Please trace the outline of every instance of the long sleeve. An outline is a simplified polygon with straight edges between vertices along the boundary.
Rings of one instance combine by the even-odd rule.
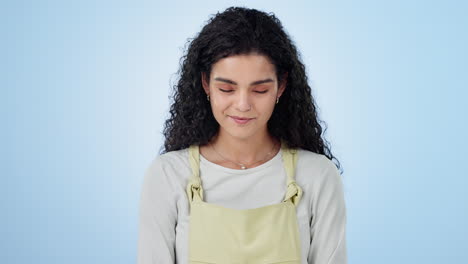
[[[177,221],[177,209],[175,193],[172,189],[169,177],[164,171],[161,157],[157,156],[153,161],[145,173],[141,191],[139,214],[139,228],[138,247],[137,264],[144,264],[175,263],[175,229]]]
[[[340,173],[334,163],[327,159],[325,163],[326,165],[322,174],[322,183],[315,192],[314,199],[311,204],[312,206],[312,220],[310,224],[310,230],[311,242],[308,257],[308,264],[347,264],[346,234],[346,209],[344,195],[343,185]]]

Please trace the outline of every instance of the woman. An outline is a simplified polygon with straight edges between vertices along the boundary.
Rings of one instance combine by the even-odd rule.
[[[231,7],[211,18],[198,35],[191,41],[180,70],[180,78],[175,88],[174,102],[164,129],[165,141],[163,154],[155,158],[146,172],[141,194],[138,264],[175,263],[347,263],[346,242],[346,212],[342,182],[338,168],[331,160],[335,159],[322,136],[322,130],[305,72],[304,65],[300,62],[298,52],[276,16],[253,9]]]

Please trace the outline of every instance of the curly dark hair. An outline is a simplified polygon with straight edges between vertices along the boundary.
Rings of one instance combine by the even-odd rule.
[[[217,134],[219,126],[213,115],[210,104],[202,87],[201,73],[204,72],[209,80],[212,65],[221,59],[233,55],[241,55],[254,53],[267,56],[275,66],[278,83],[281,83],[284,73],[287,73],[287,85],[267,124],[268,130],[273,137],[284,140],[290,148],[300,148],[324,155],[331,160],[336,160],[335,164],[342,174],[341,166],[336,157],[332,155],[329,144],[322,135],[327,130],[326,123],[318,119],[317,107],[308,84],[304,65],[300,59],[300,55],[278,18],[274,14],[244,7],[230,7],[221,13],[216,13],[201,30],[196,37],[186,43],[186,52],[180,60],[180,68],[177,74],[179,78],[177,83],[174,87],[173,102],[170,108],[170,117],[166,120],[163,133],[165,137],[164,149],[160,153],[183,149],[193,144],[203,145],[209,142],[211,138]],[[324,124],[324,131],[320,123]]]

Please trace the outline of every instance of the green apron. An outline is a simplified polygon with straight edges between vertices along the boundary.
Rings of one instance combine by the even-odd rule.
[[[282,140],[283,163],[287,174],[287,189],[285,197],[281,203],[269,205],[257,208],[240,210],[225,207],[203,201],[203,190],[199,173],[199,145],[193,145],[189,146],[189,160],[193,173],[186,190],[190,205],[189,240],[189,264],[203,263],[230,264],[265,264],[269,263],[282,264],[301,264],[301,248],[296,210],[302,195],[302,190],[296,183],[294,179],[297,159],[297,149],[288,149]]]

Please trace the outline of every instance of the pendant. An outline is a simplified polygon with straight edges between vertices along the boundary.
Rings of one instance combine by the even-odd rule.
[[[241,164],[241,169],[246,169],[245,165]]]

